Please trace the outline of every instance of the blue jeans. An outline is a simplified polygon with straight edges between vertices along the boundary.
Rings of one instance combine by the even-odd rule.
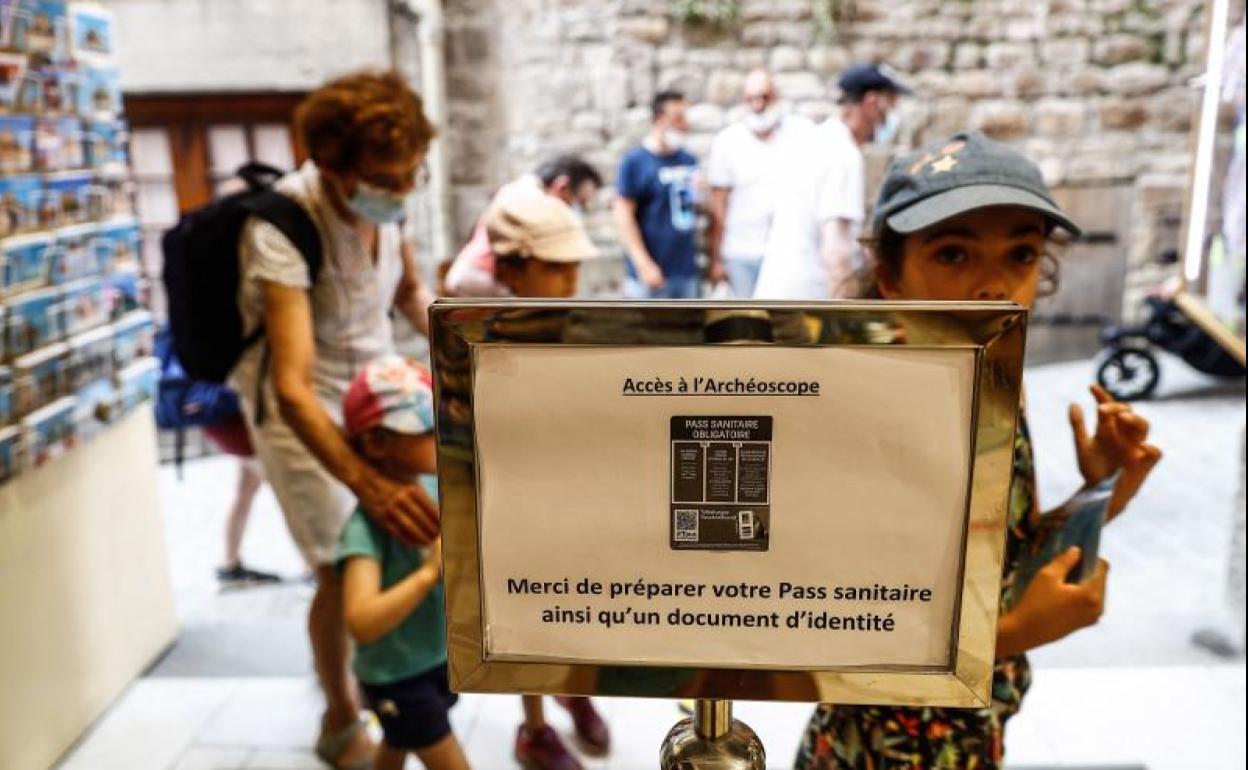
[[[749,299],[753,298],[762,262],[762,258],[736,258],[726,257],[723,262],[728,281],[735,298],[742,299]]]
[[[698,276],[668,277],[662,287],[656,290],[651,289],[638,279],[630,276],[625,278],[624,293],[626,298],[633,299],[697,299],[700,295],[700,282]]]

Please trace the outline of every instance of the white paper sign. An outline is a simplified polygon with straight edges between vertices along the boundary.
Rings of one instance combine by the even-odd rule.
[[[813,669],[874,666],[945,669],[950,665],[966,521],[975,364],[974,351],[953,349],[727,347],[691,348],[479,345],[475,350],[474,406],[479,470],[480,542],[487,659],[497,660]],[[690,548],[693,509],[702,510],[700,536],[723,547]]]

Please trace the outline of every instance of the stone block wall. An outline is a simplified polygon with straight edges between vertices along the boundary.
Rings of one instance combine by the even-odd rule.
[[[1188,82],[1203,69],[1204,2],[1187,0],[740,0],[738,21],[717,28],[685,23],[675,17],[672,4],[661,0],[448,0],[448,59],[457,215],[463,236],[495,186],[557,151],[583,151],[611,177],[618,159],[646,131],[648,99],[657,88],[677,86],[691,99],[692,151],[705,152],[715,132],[738,115],[741,80],[752,66],[767,65],[793,110],[818,119],[833,113],[836,75],[852,61],[883,61],[895,68],[917,93],[902,103],[904,129],[897,148],[873,148],[871,168],[878,174],[890,153],[963,128],[975,128],[1015,144],[1040,164],[1052,185],[1127,190],[1129,232],[1120,234],[1127,270],[1125,309],[1136,308],[1140,291],[1172,268],[1157,265],[1157,256],[1175,241],[1173,207],[1182,201],[1189,158],[1188,135],[1197,97]],[[593,222],[605,240],[614,242],[605,205]]]
[[[496,186],[557,151],[582,151],[612,178],[618,159],[646,130],[650,95],[659,87],[680,86],[692,99],[693,150],[705,153],[715,132],[739,114],[738,97],[746,71],[768,65],[793,110],[820,120],[834,112],[835,76],[852,61],[881,60],[896,68],[918,93],[901,104],[905,126],[896,146],[871,149],[869,168],[877,177],[892,153],[961,128],[977,128],[1013,143],[1039,162],[1054,186],[1105,193],[1073,195],[1084,207],[1124,207],[1116,245],[1126,263],[1124,310],[1138,309],[1140,293],[1176,270],[1157,259],[1178,244],[1189,159],[1188,137],[1197,95],[1187,84],[1203,69],[1204,6],[1200,0],[737,0],[738,19],[717,28],[678,20],[669,0],[445,0],[448,32],[446,58],[451,111],[443,134],[451,149],[456,230],[464,238]],[[127,93],[306,90],[345,70],[398,65],[418,82],[418,45],[412,19],[393,12],[389,0],[105,0],[118,15],[122,71]],[[591,224],[605,245],[617,252],[605,193]],[[1242,16],[1244,0],[1232,0],[1232,18]]]
[[[391,61],[387,0],[333,0],[329,3],[306,0],[103,0],[103,5],[116,13],[119,68],[126,93],[180,93],[249,91],[306,91],[334,76],[357,69],[387,67]]]

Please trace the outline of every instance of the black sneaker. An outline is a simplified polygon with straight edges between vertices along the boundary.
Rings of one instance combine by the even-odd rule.
[[[1220,658],[1231,659],[1238,657],[1244,654],[1243,644],[1236,644],[1232,637],[1222,629],[1212,628],[1203,628],[1193,634],[1191,640],[1194,645],[1204,649]]]
[[[247,568],[240,563],[232,567],[217,568],[217,580],[226,587],[245,587],[251,585],[260,585],[282,583],[282,578],[275,574],[258,571]]]

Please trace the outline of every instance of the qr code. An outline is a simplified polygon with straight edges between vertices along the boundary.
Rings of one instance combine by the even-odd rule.
[[[742,540],[753,540],[755,529],[753,512],[748,510],[739,512],[738,517],[739,538]]]
[[[674,541],[679,542],[699,542],[699,518],[698,511],[694,509],[676,509],[675,513],[674,530]]]

